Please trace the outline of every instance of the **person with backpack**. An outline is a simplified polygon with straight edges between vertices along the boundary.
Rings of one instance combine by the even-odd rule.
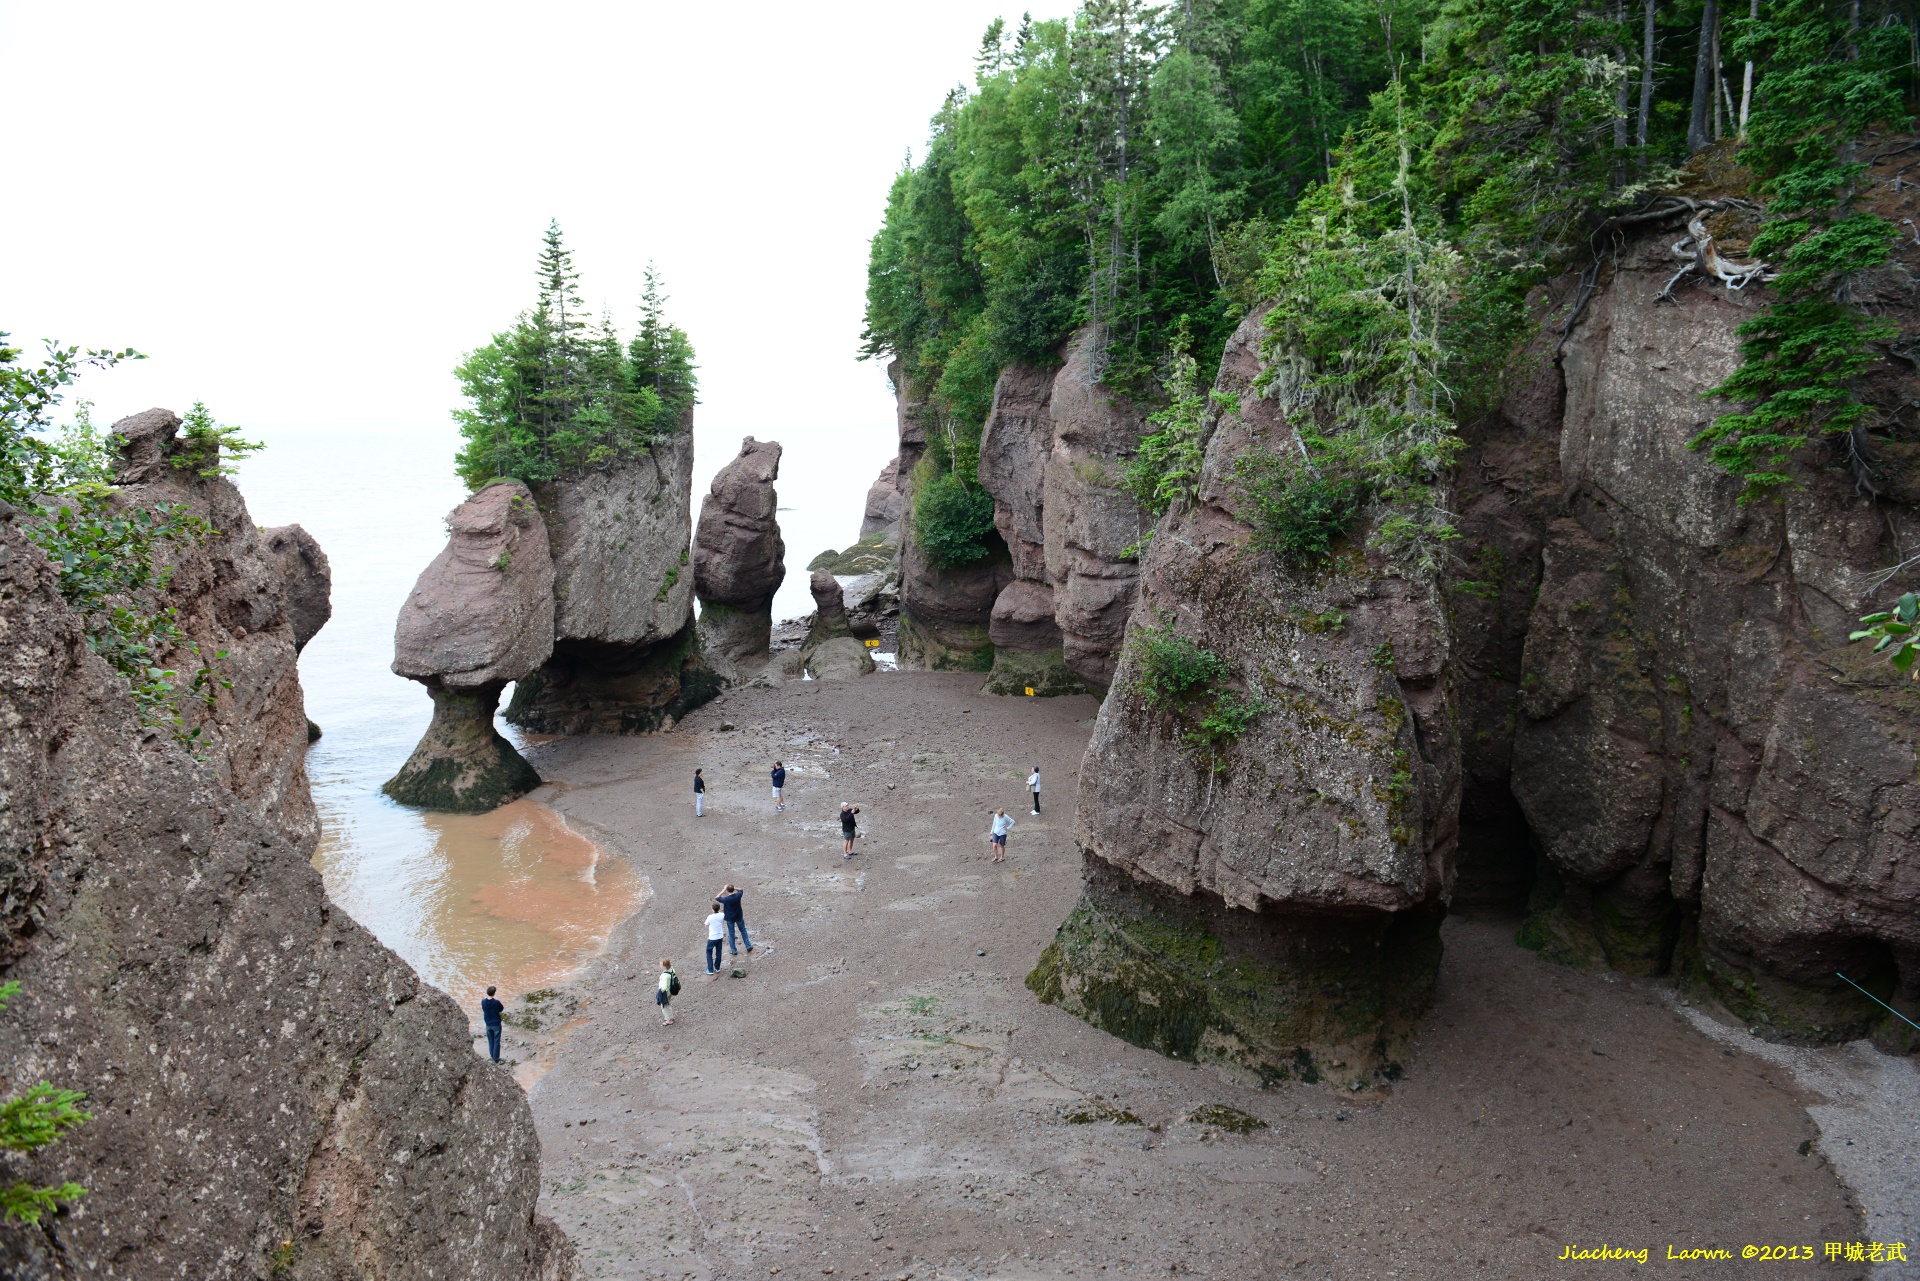
[[[857,837],[856,816],[860,813],[860,809],[850,803],[843,802],[840,814],[843,837],[843,861],[850,860],[854,852],[854,843]]]
[[[1028,787],[1031,795],[1032,805],[1031,813],[1036,816],[1040,814],[1041,772],[1037,763],[1027,781]]]
[[[729,882],[715,901],[724,914],[726,938],[732,955],[738,956],[741,943],[750,954],[755,949],[744,923],[743,901],[744,891]]]
[[[491,1062],[501,1062],[500,1052],[504,1004],[496,998],[496,986],[488,985],[486,995],[481,1004],[481,1008]]]
[[[717,900],[712,903],[713,911],[705,920],[707,931],[705,971],[708,975],[716,975],[720,970],[722,944],[726,933],[724,916],[721,903]]]
[[[776,812],[784,811],[783,791],[786,773],[782,762],[776,760],[771,772],[772,796]]]
[[[706,786],[701,769],[697,768],[694,772],[693,786],[696,808],[696,817],[703,817],[703,808]]]
[[[992,852],[991,861],[997,863],[1005,862],[1007,835],[1016,822],[1003,808],[998,810],[992,819],[990,830],[990,848]]]
[[[658,980],[655,999],[662,1015],[663,1025],[672,1025],[674,1020],[671,1014],[671,999],[681,991],[680,981],[672,967],[671,958],[660,959],[661,973]]]

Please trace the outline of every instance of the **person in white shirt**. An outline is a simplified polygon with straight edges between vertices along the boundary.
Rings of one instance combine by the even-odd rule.
[[[1007,834],[1016,822],[1004,809],[999,809],[993,818],[990,833],[990,847],[992,851],[992,862],[1005,862]]]
[[[710,975],[717,974],[720,968],[722,947],[725,937],[725,916],[720,903],[716,900],[712,905],[713,911],[706,919],[707,936],[706,949],[706,973]]]
[[[1031,814],[1040,815],[1040,810],[1041,777],[1040,768],[1036,763],[1027,781],[1032,800]]]

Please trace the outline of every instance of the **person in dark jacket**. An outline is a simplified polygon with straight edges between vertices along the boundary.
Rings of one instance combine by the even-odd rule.
[[[772,795],[775,806],[776,812],[784,811],[783,790],[786,777],[786,772],[782,762],[775,761],[771,773]]]
[[[755,949],[744,923],[742,899],[745,891],[729,883],[716,899],[723,914],[726,927],[727,940],[731,955],[738,956],[741,943],[749,953]]]
[[[503,1003],[495,997],[496,988],[491,985],[486,988],[486,996],[480,1004],[488,1043],[490,1060],[497,1063],[501,1061],[500,1053],[502,1030]]]
[[[701,769],[697,768],[694,773],[693,788],[695,796],[696,810],[696,817],[703,816],[704,797],[706,788]]]
[[[856,819],[861,810],[849,802],[841,805],[840,818],[843,836],[843,861],[850,859],[854,853],[854,845],[857,835]]]

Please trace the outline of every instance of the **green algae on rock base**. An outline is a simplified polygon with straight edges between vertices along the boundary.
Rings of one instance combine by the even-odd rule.
[[[485,813],[542,785],[538,774],[494,727],[493,718],[504,683],[495,682],[469,690],[449,689],[435,682],[427,685],[434,702],[434,719],[407,761],[380,790],[397,802],[425,809],[453,813]]]
[[[1066,667],[1061,647],[1037,653],[996,647],[993,654],[992,668],[982,689],[983,694],[1021,696],[1031,692],[1034,697],[1049,697],[1087,693],[1089,688]]]
[[[987,672],[993,668],[996,653],[985,624],[924,623],[903,606],[899,618],[897,640],[899,665],[904,669],[936,671]]]
[[[1430,1005],[1440,963],[1439,910],[1342,916],[1235,911],[1216,898],[1151,888],[1089,859],[1084,895],[1025,982],[1041,1001],[1058,1006],[1125,1040],[1174,1058],[1220,1063],[1268,1086],[1289,1080],[1350,1086],[1397,1077],[1416,1020]]]

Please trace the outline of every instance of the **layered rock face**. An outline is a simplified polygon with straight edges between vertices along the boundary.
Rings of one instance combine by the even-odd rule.
[[[1766,298],[1697,284],[1657,301],[1674,268],[1662,227],[1620,245],[1591,297],[1574,282],[1541,302],[1542,336],[1511,374],[1512,394],[1499,412],[1469,426],[1452,506],[1459,514],[1454,566],[1439,585],[1409,579],[1364,550],[1364,525],[1320,563],[1293,570],[1250,548],[1231,473],[1239,457],[1292,446],[1285,417],[1256,393],[1258,317],[1228,343],[1216,385],[1241,407],[1209,424],[1198,501],[1168,515],[1147,551],[1127,647],[1083,763],[1077,833],[1087,864],[1087,893],[1028,981],[1040,994],[1141,1045],[1237,1065],[1263,1080],[1389,1077],[1435,979],[1439,918],[1450,902],[1529,904],[1518,941],[1565,963],[1681,977],[1708,989],[1764,1036],[1814,1043],[1871,1033],[1887,1048],[1912,1048],[1908,1029],[1837,976],[1842,973],[1905,1011],[1920,1007],[1920,887],[1908,856],[1920,835],[1920,690],[1847,639],[1857,619],[1911,584],[1872,589],[1875,571],[1901,561],[1914,517],[1916,446],[1899,416],[1920,394],[1915,372],[1887,360],[1861,382],[1896,439],[1856,441],[1864,481],[1832,440],[1802,451],[1802,487],[1742,508],[1739,483],[1690,443],[1722,407],[1701,397],[1739,365],[1737,328]],[[1168,694],[1155,661],[1185,643],[1225,659],[1224,674],[1185,694]],[[1885,314],[1913,317],[1913,258],[1863,282],[1862,295]]]
[[[434,719],[410,758],[382,790],[403,803],[456,812],[485,812],[540,785],[539,776],[494,727],[494,714],[505,684],[525,677],[545,663],[554,650],[555,573],[545,524],[529,490],[517,481],[498,481],[480,490],[451,514],[449,544],[423,572],[401,610],[396,627],[394,673],[423,682],[434,701]]]
[[[1435,589],[1398,576],[1389,565],[1348,545],[1312,574],[1297,573],[1252,547],[1228,473],[1249,449],[1291,449],[1292,429],[1276,405],[1253,392],[1260,326],[1256,315],[1231,340],[1216,388],[1239,397],[1240,411],[1212,425],[1197,503],[1170,514],[1148,549],[1133,617],[1136,639],[1119,661],[1083,765],[1076,835],[1087,865],[1087,893],[1028,981],[1039,994],[1126,1038],[1173,1055],[1224,1062],[1258,1079],[1358,1080],[1393,1071],[1438,974],[1438,927],[1452,881],[1460,787],[1457,717],[1451,701],[1444,611]],[[1183,694],[1160,652],[1209,651],[1223,674]],[[1236,708],[1258,713],[1239,735],[1208,733],[1207,718]],[[1118,529],[1117,505],[1104,518],[1063,521],[1073,531]]]
[[[535,495],[547,523],[554,563],[556,612],[552,656],[536,671],[518,682],[506,716],[514,724],[542,733],[648,732],[712,698],[721,682],[701,656],[693,625],[694,576],[690,571],[692,439],[690,430],[659,439],[647,455],[607,470],[542,485]]]
[[[1469,710],[1474,737],[1490,744],[1473,764],[1474,790],[1491,813],[1504,785],[1538,853],[1540,872],[1523,941],[1563,960],[1649,974],[1680,967],[1763,1033],[1798,1040],[1836,1040],[1874,1029],[1890,1044],[1903,1044],[1904,1029],[1835,975],[1843,973],[1911,1012],[1920,989],[1920,871],[1907,856],[1920,838],[1920,785],[1914,775],[1920,693],[1846,638],[1858,619],[1903,588],[1870,589],[1873,572],[1902,559],[1912,506],[1866,492],[1830,446],[1806,451],[1806,484],[1781,500],[1739,505],[1740,485],[1688,443],[1722,406],[1700,397],[1739,365],[1735,330],[1766,298],[1683,284],[1671,305],[1654,301],[1673,269],[1661,239],[1632,243],[1571,331],[1560,358],[1539,357],[1529,386],[1477,434],[1463,472],[1463,550],[1475,590],[1462,593],[1457,628],[1482,688]],[[1913,372],[1888,360],[1868,377],[1868,394],[1892,415],[1920,389]],[[1912,285],[1893,271],[1867,283],[1884,314],[1913,316]],[[1891,445],[1873,484],[1896,492],[1906,480]]]
[[[743,672],[764,666],[769,656],[772,599],[785,578],[784,549],[776,516],[777,498],[775,488],[782,451],[779,443],[745,438],[739,455],[716,474],[702,508],[693,543],[692,560],[696,593],[701,605],[699,624],[702,645],[721,664]]]
[[[312,543],[315,565],[299,574],[303,585],[297,608],[288,601],[286,561],[254,526],[239,491],[224,478],[201,479],[174,466],[180,417],[165,409],[152,409],[114,423],[111,436],[119,455],[115,475],[122,505],[145,507],[171,503],[205,522],[212,532],[202,542],[163,543],[161,550],[172,570],[165,597],[183,631],[197,643],[203,655],[226,654],[209,664],[228,687],[217,687],[211,710],[188,698],[180,710],[190,726],[199,729],[196,749],[257,819],[291,842],[312,844],[319,828],[303,764],[309,733],[298,676],[297,652],[331,613],[325,555]],[[190,672],[192,656],[182,655],[172,661]]]
[[[137,722],[124,680],[91,653],[44,557],[20,532],[14,512],[0,515],[0,781],[9,801],[0,814],[0,967],[23,988],[0,1018],[0,1072],[10,1093],[42,1079],[87,1092],[92,1121],[14,1167],[37,1185],[77,1179],[90,1194],[43,1227],[0,1226],[0,1271],[11,1277],[130,1276],[340,1278],[455,1276],[513,1281],[560,1281],[573,1271],[565,1238],[533,1213],[539,1189],[538,1144],[526,1100],[508,1073],[474,1056],[461,1012],[328,901],[310,858],[316,840],[304,772],[305,732],[291,612],[271,550],[261,547],[237,492],[224,481],[189,480],[165,466],[176,418],[144,416],[119,426],[130,447],[126,501],[191,501],[221,531],[198,549],[180,549],[170,597],[191,634],[224,632],[234,679],[197,745],[205,761]]]
[[[988,692],[1018,695],[1029,689],[1042,696],[1082,691],[1081,682],[1066,667],[1053,587],[1046,568],[1045,482],[1055,440],[1051,404],[1055,371],[1019,361],[1002,372],[996,384],[993,405],[981,439],[979,475],[982,484],[995,499],[995,526],[1007,546],[1014,578],[1000,592],[990,609],[988,635],[993,647],[994,665],[985,687]]]

